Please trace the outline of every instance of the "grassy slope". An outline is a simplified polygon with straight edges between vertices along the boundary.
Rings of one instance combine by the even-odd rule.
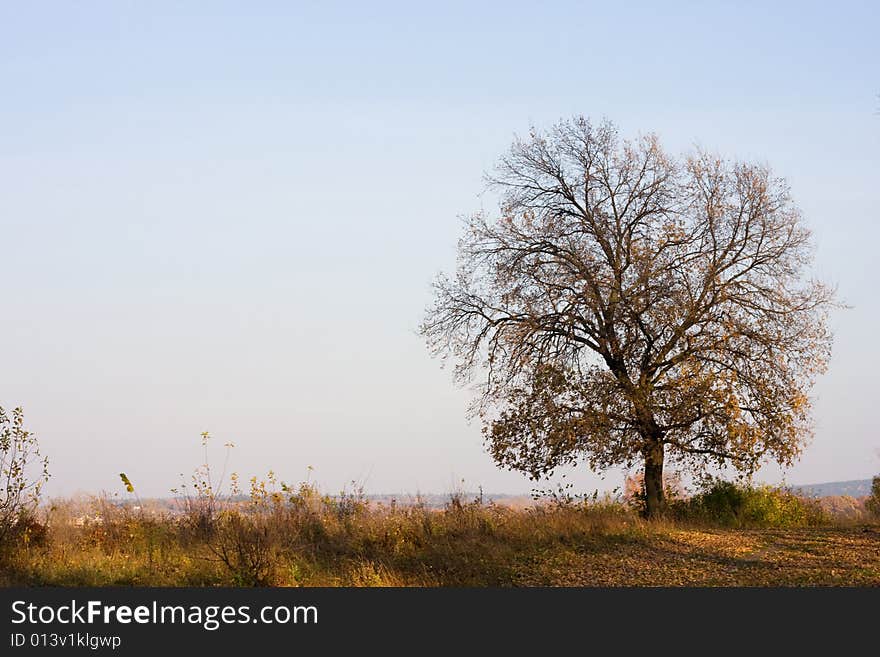
[[[647,523],[617,505],[516,510],[488,505],[454,505],[444,511],[355,507],[340,509],[316,500],[297,508],[265,506],[238,524],[222,521],[209,536],[194,530],[189,523],[106,509],[104,523],[80,528],[56,513],[44,535],[38,527],[27,538],[6,546],[0,565],[0,585],[246,585],[256,583],[293,586],[389,586],[414,585],[497,586],[577,586],[880,585],[880,527],[873,525],[754,529],[723,529],[684,523]],[[221,560],[224,547],[230,564]]]

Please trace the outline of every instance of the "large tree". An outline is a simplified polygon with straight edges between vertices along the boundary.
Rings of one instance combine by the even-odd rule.
[[[595,470],[643,463],[648,516],[657,516],[664,508],[663,469],[667,462],[698,472],[711,465],[730,465],[748,474],[767,459],[791,465],[810,435],[810,388],[830,357],[831,336],[825,325],[834,290],[806,276],[811,259],[810,236],[784,182],[761,165],[730,161],[702,152],[679,158],[668,155],[653,135],[626,142],[609,121],[596,125],[579,116],[515,141],[488,182],[502,197],[498,214],[478,213],[466,218],[455,276],[440,276],[421,331],[435,354],[454,360],[459,382],[479,380],[481,391],[475,407],[482,417],[488,448],[498,464],[540,478],[561,466],[585,461]]]

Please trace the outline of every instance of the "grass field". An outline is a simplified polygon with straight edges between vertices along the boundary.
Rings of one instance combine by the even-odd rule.
[[[810,518],[786,527],[721,527],[689,520],[645,521],[634,511],[616,502],[563,505],[539,505],[522,509],[452,499],[445,509],[434,510],[419,506],[377,506],[353,498],[334,500],[303,490],[289,499],[269,496],[226,509],[191,506],[185,514],[164,515],[103,502],[85,518],[71,505],[56,503],[43,518],[5,542],[0,559],[1,585],[270,586],[725,586],[880,585],[880,525],[867,522],[837,523]]]

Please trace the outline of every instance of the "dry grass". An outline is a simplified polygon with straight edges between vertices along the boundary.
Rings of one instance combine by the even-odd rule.
[[[453,499],[444,511],[417,506],[395,507],[369,505],[356,497],[334,501],[305,488],[288,497],[270,495],[223,510],[207,527],[184,516],[156,515],[103,502],[55,504],[41,524],[35,524],[2,547],[0,585],[133,586],[227,585],[338,586],[575,586],[880,585],[880,526],[865,524],[779,529],[723,529],[683,522],[646,522],[625,506],[611,502],[574,505],[537,505],[525,510]]]

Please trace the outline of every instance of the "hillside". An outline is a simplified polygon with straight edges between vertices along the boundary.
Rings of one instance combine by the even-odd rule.
[[[869,495],[871,491],[872,479],[865,479],[863,480],[855,480],[792,486],[790,488],[799,493],[807,496],[820,498],[823,497],[840,496],[863,497]]]

